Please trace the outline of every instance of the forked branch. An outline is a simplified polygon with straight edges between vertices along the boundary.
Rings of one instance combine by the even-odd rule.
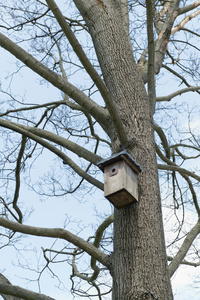
[[[197,236],[200,232],[200,222],[199,220],[196,224],[190,231],[187,235],[177,253],[173,259],[169,266],[169,271],[170,277],[173,276],[173,275],[185,257],[189,249]]]
[[[108,256],[94,246],[94,245],[90,244],[83,239],[72,233],[64,229],[60,228],[44,228],[25,225],[14,222],[0,217],[0,226],[2,226],[13,231],[22,233],[30,235],[46,237],[53,238],[57,238],[65,240],[71,243],[81,249],[82,249],[90,255],[92,256],[105,266],[109,268],[109,260]]]
[[[0,46],[1,46],[12,54],[31,69],[49,82],[60,90],[64,92],[83,108],[87,110],[99,123],[102,127],[107,133],[108,127],[109,117],[106,110],[104,109],[83,93],[83,92],[56,73],[47,67],[23,49],[1,33],[0,34]]]
[[[57,5],[54,0],[46,0],[46,1],[48,5],[55,17],[63,31],[65,35],[69,41],[74,51],[78,57],[83,66],[91,78],[98,88],[102,96],[105,100],[105,102],[107,102],[109,97],[109,95],[105,85],[101,78],[95,69],[86,55],[81,45],[74,34],[71,28],[68,24],[65,18]]]
[[[84,171],[71,159],[64,153],[60,150],[48,142],[36,135],[22,128],[16,124],[12,122],[5,120],[1,120],[0,118],[0,126],[10,129],[16,132],[20,133],[25,136],[28,137],[41,145],[47,149],[54,153],[63,160],[63,163],[68,165],[80,176],[86,180],[100,189],[103,190],[103,183],[91,176]]]

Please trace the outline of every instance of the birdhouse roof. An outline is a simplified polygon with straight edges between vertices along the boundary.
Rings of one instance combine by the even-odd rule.
[[[103,172],[105,167],[110,165],[116,162],[121,160],[125,161],[128,166],[136,173],[138,174],[142,170],[141,166],[133,159],[133,157],[125,150],[120,152],[116,154],[115,154],[110,157],[106,159],[101,161],[97,164],[99,168],[100,168]]]

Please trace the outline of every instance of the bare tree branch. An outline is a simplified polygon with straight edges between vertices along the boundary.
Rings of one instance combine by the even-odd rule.
[[[89,60],[77,39],[70,27],[66,21],[65,17],[63,15],[54,0],[46,0],[47,3],[54,15],[62,29],[65,35],[69,41],[74,51],[80,60],[85,69],[88,73],[98,88],[100,92],[106,103],[109,101],[109,96],[108,92],[104,83],[95,69]]]
[[[4,300],[22,300],[22,298],[19,298],[9,294],[8,295],[4,294],[1,293],[1,291],[0,291],[0,295],[2,296]],[[7,278],[2,274],[0,274],[0,284],[8,285],[12,285],[11,284]]]
[[[105,125],[108,125],[108,115],[105,109],[101,107],[88,97],[76,87],[48,68],[40,62],[27,52],[1,33],[0,34],[0,45],[11,53],[22,62],[35,72],[51,83],[53,85],[65,93],[70,97],[82,107],[84,108],[100,123],[106,132],[109,128]]]
[[[189,249],[192,244],[197,236],[200,232],[200,221],[198,221],[194,227],[190,230],[176,255],[175,256],[169,266],[169,272],[171,278],[183,260]]]
[[[47,15],[48,11],[49,13],[49,7],[43,14],[39,14],[39,16],[38,17],[34,16],[34,17],[26,21],[16,25],[9,27],[11,26],[8,26],[0,25],[0,28],[3,28],[7,30],[17,30],[21,25],[21,27],[27,24],[34,23],[46,15]]]
[[[10,284],[0,283],[0,293],[2,293],[8,295],[14,296],[15,297],[5,298],[3,299],[8,300],[17,300],[23,299],[28,300],[26,299],[32,300],[36,300],[34,299],[41,300],[56,300],[43,294],[41,294],[27,290],[18,286],[12,285]],[[15,298],[16,297],[18,298]],[[19,298],[20,296],[20,299]]]
[[[176,91],[175,92],[170,94],[170,95],[158,97],[156,99],[157,102],[169,101],[175,97],[184,94],[182,93],[193,92],[198,91],[200,90],[200,86],[195,86],[197,87],[190,87],[186,88]]]
[[[111,223],[112,224],[114,219],[114,215],[110,215],[110,216],[106,218],[98,228],[96,232],[95,238],[93,244],[94,246],[98,248],[100,244],[103,234],[107,227],[109,227]],[[91,277],[91,281],[95,280],[97,277],[99,272],[99,268],[96,265],[96,259],[93,257],[91,257],[91,266],[94,271],[93,275]]]
[[[177,72],[175,71],[171,68],[166,65],[162,64],[163,69],[164,68],[174,75],[181,80],[181,82],[185,84],[186,86],[191,87],[191,86],[186,80],[186,79]]]
[[[182,176],[187,182],[190,189],[191,195],[192,193],[193,202],[199,218],[200,218],[200,209],[197,196],[194,189],[194,186],[190,179],[187,175],[183,174],[181,174]]]
[[[71,159],[65,154],[54,146],[36,135],[36,134],[31,133],[12,122],[0,119],[0,126],[8,128],[20,133],[27,137],[28,137],[35,141],[49,150],[54,153],[63,160],[63,163],[68,165],[79,175],[95,186],[102,190],[103,190],[103,184],[99,181],[91,176],[85,172]]]
[[[112,5],[116,5],[119,6],[115,3],[107,3],[106,5],[101,1],[88,0],[86,5],[86,2],[81,0],[74,0],[74,2],[80,12],[84,18],[86,22],[90,23],[91,21],[91,17],[89,16],[91,9],[95,10],[98,15],[101,14],[101,17],[105,18],[104,23],[105,25],[110,19],[106,11],[109,6],[113,13]],[[123,120],[122,120],[116,104],[114,99],[110,99],[108,100],[110,101],[106,102],[106,106],[110,114],[110,116],[112,120],[121,144],[124,148],[127,146],[128,140],[127,134],[125,129]],[[98,57],[98,60],[100,56],[96,48],[96,52]],[[130,42],[128,46],[131,46]],[[105,32],[106,34],[106,29]]]
[[[154,42],[155,48],[155,66],[154,70],[155,74],[159,73],[162,66],[165,54],[166,53],[168,44],[171,34],[172,27],[174,22],[178,15],[179,4],[179,0],[174,0],[176,1],[169,1],[165,2],[163,8],[160,12],[156,11],[154,12],[155,16],[154,20],[155,24],[155,27],[158,35],[158,39]],[[138,64],[141,70],[142,76],[144,83],[147,83],[148,79],[148,66],[146,57],[147,51],[147,49],[145,49],[142,54],[141,58],[139,59]]]
[[[13,207],[17,213],[19,218],[18,219],[19,222],[22,223],[22,217],[23,219],[22,213],[17,204],[18,198],[19,198],[20,182],[20,175],[22,160],[25,149],[26,141],[26,137],[22,135],[22,138],[21,145],[18,157],[17,162],[15,173],[16,183],[15,192],[13,202]]]
[[[200,148],[196,147],[192,145],[185,144],[181,143],[177,143],[179,144],[175,144],[168,147],[170,148],[174,148],[181,147],[190,148],[195,150],[199,152],[200,152]]]
[[[178,14],[180,15],[185,13],[194,9],[200,5],[200,0],[198,0],[193,3],[189,5],[185,6],[181,8],[179,8]]]
[[[153,17],[153,10],[152,1],[150,0],[146,0],[147,21],[147,26],[148,46],[148,94],[150,105],[151,114],[153,117],[155,110],[156,99],[155,82],[155,59],[154,42]]]
[[[195,36],[200,37],[200,33],[199,35],[196,31],[195,33],[194,31],[187,28],[182,28],[180,29],[186,32],[188,32]]]
[[[175,165],[168,165],[158,164],[157,166],[159,170],[167,170],[176,171],[180,173],[180,174],[184,174],[189,176],[199,181],[200,181],[200,176],[196,175],[195,173],[188,170]]]
[[[181,260],[183,261],[179,264],[181,265],[186,265],[196,267],[200,266],[200,261],[196,263],[195,262],[191,262],[184,259],[185,260]],[[167,256],[167,260],[169,261],[173,261],[174,258],[170,256]]]
[[[182,168],[178,166],[173,162],[162,154],[162,153],[157,145],[155,145],[156,149],[156,151],[158,155],[163,161],[167,163],[167,165],[159,164],[157,164],[158,169],[163,170],[167,170],[176,171],[180,173],[182,175],[186,175],[190,176],[195,179],[199,181],[200,181],[200,176],[196,175],[195,172],[192,172],[186,169]]]
[[[61,146],[71,151],[76,154],[80,157],[82,157],[88,161],[91,162],[96,165],[101,159],[102,161],[102,157],[73,142],[66,139],[51,132],[39,128],[26,126],[21,124],[16,123],[6,120],[0,119],[0,126],[8,128],[13,129],[15,128],[17,132],[22,133],[24,129],[27,134],[30,133],[34,140],[36,140],[34,138],[40,137],[44,138]]]
[[[162,145],[166,153],[166,158],[170,159],[170,150],[167,139],[161,127],[154,123],[154,129],[160,138],[161,139]]]
[[[158,164],[158,169],[163,169],[167,170],[167,169],[172,171],[173,172],[177,171],[178,172],[180,173],[182,177],[186,180],[189,186],[191,194],[192,194],[193,202],[194,204],[199,217],[200,217],[200,208],[198,203],[196,194],[191,181],[189,177],[190,176],[200,181],[200,177],[195,174],[194,172],[190,172],[189,170],[185,169],[179,167],[166,156],[166,157],[164,156],[157,145],[156,146],[156,151],[159,157],[169,165],[165,165],[166,166]],[[165,144],[165,140],[163,138],[163,140]],[[175,168],[170,168],[173,166]],[[168,147],[167,149],[169,149]],[[161,136],[162,138],[162,135]],[[168,167],[169,166],[169,169]]]
[[[198,15],[200,14],[200,10],[198,10],[189,15],[184,18],[179,24],[172,28],[171,32],[172,36],[174,34],[185,26],[185,24],[187,24],[190,20],[194,18]],[[200,3],[199,4],[200,6]]]
[[[57,106],[61,105],[65,105],[69,106],[66,100],[62,100],[58,101],[55,101],[49,102],[39,105],[34,105],[26,106],[14,109],[7,110],[6,112],[0,114],[0,118],[1,117],[8,115],[12,113],[25,111],[34,110],[47,107]],[[80,107],[78,108],[82,109],[81,107],[74,103],[70,102],[72,106],[73,104],[75,110],[75,107]]]
[[[93,272],[91,276],[87,276],[89,275],[87,274],[80,273],[77,267],[76,262],[76,257],[78,253],[78,249],[76,249],[73,254],[72,264],[73,270],[73,275],[71,275],[71,279],[75,276],[79,277],[80,279],[84,280],[98,288],[98,287],[95,283],[95,281],[97,278],[101,270],[97,265],[96,262],[96,258],[92,257],[91,258],[91,267],[93,270]],[[99,248],[100,243],[102,239],[103,234],[107,227],[109,227],[110,224],[112,224],[114,217],[115,216],[111,215],[108,217],[101,223],[96,232],[95,237],[93,244],[96,248]]]
[[[177,16],[178,7],[179,1],[175,0],[177,1],[170,1],[170,5],[166,16],[165,22],[164,22],[159,34],[158,39],[156,42],[155,49],[155,72],[157,75],[163,62],[164,56],[167,49],[167,45],[171,34],[171,29],[175,19]]]
[[[105,266],[109,268],[109,260],[108,256],[94,246],[94,245],[90,244],[81,238],[74,234],[68,231],[61,228],[43,228],[25,225],[8,220],[1,217],[0,218],[0,225],[13,231],[31,235],[38,236],[53,238],[57,238],[62,239],[74,244],[76,246],[81,249],[82,249],[90,255],[92,256]],[[4,290],[3,293],[5,293]]]

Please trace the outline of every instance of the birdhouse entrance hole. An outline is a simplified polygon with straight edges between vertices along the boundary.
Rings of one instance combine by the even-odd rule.
[[[109,175],[110,177],[115,175],[118,174],[118,165],[116,164],[110,167],[109,168]]]

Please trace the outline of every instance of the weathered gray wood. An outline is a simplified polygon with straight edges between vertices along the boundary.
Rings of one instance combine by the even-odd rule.
[[[109,166],[106,166],[104,170],[104,195],[115,207],[119,208],[136,201],[138,200],[138,185],[137,174],[127,165],[125,161],[121,160],[119,161],[114,163]]]

